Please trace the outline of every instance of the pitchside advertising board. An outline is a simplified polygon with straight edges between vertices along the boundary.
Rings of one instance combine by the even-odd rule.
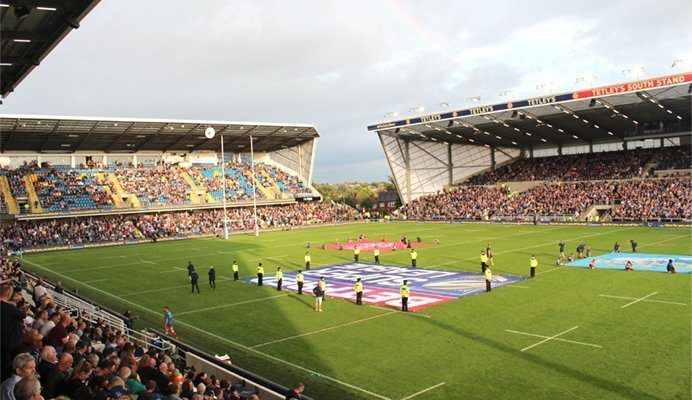
[[[355,301],[354,284],[359,277],[364,283],[363,302],[368,304],[398,308],[401,304],[401,297],[399,293],[403,280],[407,280],[410,288],[409,310],[418,310],[480,292],[485,291],[485,279],[483,275],[469,272],[445,271],[387,265],[377,265],[365,263],[348,263],[304,271],[304,283],[303,294],[312,295],[312,289],[323,276],[327,285],[326,292],[327,296]],[[518,282],[527,278],[523,277],[494,274],[493,279],[493,288]],[[297,284],[295,278],[297,271],[283,274],[283,289],[297,291]],[[277,283],[275,277],[265,274],[264,285],[273,286]],[[245,281],[256,284],[258,279],[254,278]]]
[[[672,75],[631,82],[577,91],[570,93],[565,93],[514,101],[509,103],[501,103],[442,113],[426,115],[407,119],[382,123],[368,126],[367,129],[371,131],[438,121],[461,117],[477,115],[526,107],[570,101],[608,96],[631,92],[667,87],[692,82],[692,73],[681,73],[683,74]]]

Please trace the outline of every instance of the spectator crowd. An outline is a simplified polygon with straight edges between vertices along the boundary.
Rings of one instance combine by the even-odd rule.
[[[629,179],[652,173],[643,169],[650,163],[656,164],[655,170],[690,168],[690,155],[688,146],[682,147],[641,149],[622,151],[529,158],[523,158],[493,170],[470,177],[464,184],[469,185],[487,185],[500,182],[533,181],[538,180],[561,181],[602,180],[609,179]]]
[[[39,165],[34,161],[13,169],[3,168],[0,173],[8,179],[10,191],[15,198],[27,198],[28,194],[25,179],[29,178],[38,198],[35,205],[40,206],[47,212],[98,210],[108,210],[114,206],[113,194],[118,194],[118,182],[125,194],[134,195],[143,207],[178,206],[186,205],[192,202],[193,183],[199,189],[206,191],[217,201],[223,200],[223,183],[221,167],[213,164],[196,164],[185,166],[166,163],[145,163],[135,166],[129,163],[104,164],[91,162],[73,167],[66,165],[52,165],[46,162]],[[260,162],[253,167],[257,183],[257,199],[268,198],[265,192],[274,194],[276,198],[289,197],[311,193],[311,189],[297,177],[273,165]],[[230,162],[225,167],[226,200],[231,202],[246,201],[253,198],[253,172],[250,163]],[[0,212],[7,214],[7,207],[1,207],[6,202],[0,198]],[[115,181],[108,178],[108,174],[113,174]]]
[[[147,400],[259,400],[260,393],[256,387],[248,387],[243,380],[236,383],[187,367],[182,359],[174,359],[156,347],[147,347],[124,331],[111,327],[101,319],[56,305],[54,293],[65,292],[58,282],[53,290],[39,279],[35,284],[29,280],[16,261],[0,258],[0,276],[2,280],[0,299],[2,303],[2,374],[0,388],[0,397],[4,400],[72,399],[77,400],[136,399]]]
[[[650,220],[682,220],[689,221],[692,217],[692,184],[688,178],[665,178],[663,179],[647,179],[600,181],[585,181],[542,184],[520,193],[504,193],[502,188],[494,186],[462,186],[454,189],[420,197],[400,209],[400,215],[409,219],[487,219],[496,216],[516,217],[521,216],[535,216],[566,215],[576,219],[592,205],[609,205],[614,207],[611,216],[613,220],[641,221]]]
[[[221,235],[224,231],[224,213],[219,209],[185,211],[151,214],[139,214],[80,218],[69,218],[46,220],[17,221],[0,226],[3,248],[15,251],[28,248],[75,245],[103,242],[113,242],[146,238],[158,238],[207,234]],[[258,225],[260,229],[273,228],[290,228],[298,226],[351,220],[357,217],[357,212],[349,206],[332,203],[305,202],[286,205],[257,207]],[[253,209],[249,207],[229,208],[227,212],[229,231],[252,231],[254,227]]]

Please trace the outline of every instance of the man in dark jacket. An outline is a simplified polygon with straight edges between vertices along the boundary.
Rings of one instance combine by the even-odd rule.
[[[210,266],[210,268],[208,272],[209,280],[209,284],[211,288],[215,290],[215,286],[216,272],[214,267],[212,266]]]
[[[194,293],[196,287],[198,293],[200,293],[199,287],[198,284],[199,276],[197,272],[193,270],[191,274],[190,275],[190,280],[192,288],[192,293]]]
[[[20,310],[13,304],[9,302],[13,296],[14,290],[10,285],[5,284],[0,287],[0,294],[1,306],[0,310],[1,328],[2,368],[2,381],[11,375],[11,365],[14,354],[21,344],[23,333],[23,319],[27,316],[24,312]]]

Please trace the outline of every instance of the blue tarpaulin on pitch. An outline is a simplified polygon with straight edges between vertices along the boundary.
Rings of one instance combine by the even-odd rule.
[[[582,259],[566,265],[569,267],[588,267],[591,260],[595,259],[596,268],[615,269],[619,269],[624,270],[627,261],[631,261],[635,271],[649,271],[666,272],[666,267],[668,260],[672,259],[677,273],[692,273],[692,256],[682,255],[652,254],[628,253],[608,253],[608,254]]]

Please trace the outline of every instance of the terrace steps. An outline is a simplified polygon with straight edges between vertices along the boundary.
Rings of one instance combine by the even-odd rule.
[[[36,174],[29,174],[24,176],[24,179],[31,212],[34,213],[43,213],[44,211],[37,195],[34,187],[33,182],[37,180]]]
[[[257,189],[258,188],[267,198],[268,199],[275,199],[276,197],[275,193],[268,188],[262,185],[260,181],[255,177],[253,177],[254,182]]]
[[[280,199],[286,199],[291,197],[286,193],[281,191],[281,189],[273,178],[270,174],[266,174],[265,177],[267,180],[271,185],[274,190],[275,193],[280,194]]]
[[[183,178],[188,184],[190,186],[190,190],[189,195],[190,199],[193,204],[199,204],[202,202],[200,198],[204,195],[204,190],[200,189],[195,183],[187,171],[183,170],[182,169],[181,174]]]
[[[10,186],[6,176],[0,176],[0,189],[4,195],[6,204],[7,202],[8,210],[9,214],[19,214],[19,208],[18,204],[16,200],[13,196],[11,192]]]

